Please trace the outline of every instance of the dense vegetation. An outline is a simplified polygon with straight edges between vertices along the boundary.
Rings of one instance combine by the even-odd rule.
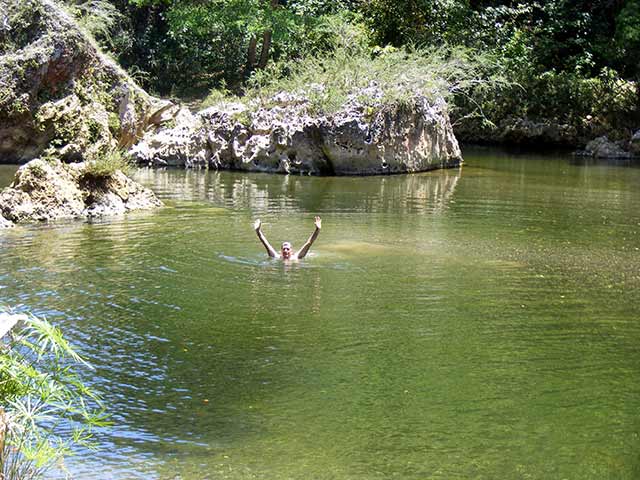
[[[178,0],[75,0],[75,9],[96,36],[144,86],[161,95],[198,96],[213,88],[243,95],[256,77],[267,72],[279,79],[287,78],[294,61],[331,55],[345,24],[362,32],[371,59],[390,48],[432,52],[438,48],[440,57],[446,62],[448,53],[467,49],[467,57],[476,59],[473,79],[479,80],[500,77],[508,82],[469,83],[457,98],[458,119],[463,125],[465,117],[481,117],[486,124],[497,123],[509,117],[541,119],[599,131],[616,131],[637,125],[640,96],[640,0],[551,0],[540,2],[511,0]]]

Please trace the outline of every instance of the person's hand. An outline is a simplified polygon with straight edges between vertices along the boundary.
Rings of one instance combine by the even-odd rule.
[[[256,221],[254,223],[254,229],[255,231],[259,231],[261,227],[261,221],[260,219],[256,219]]]
[[[319,216],[315,216],[315,226],[317,229],[321,229],[321,222],[322,222],[320,217]]]

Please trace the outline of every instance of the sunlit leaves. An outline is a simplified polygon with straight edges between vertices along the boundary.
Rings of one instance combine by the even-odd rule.
[[[0,473],[8,480],[38,478],[70,452],[71,444],[91,445],[92,427],[107,425],[106,416],[98,396],[82,382],[76,371],[77,365],[88,366],[63,337],[60,330],[45,320],[32,317],[26,317],[3,348],[3,353],[0,357],[0,404],[4,420],[8,419],[10,425],[5,435],[5,444],[0,460]]]

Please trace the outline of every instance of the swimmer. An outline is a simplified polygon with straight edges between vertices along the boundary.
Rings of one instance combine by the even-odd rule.
[[[267,250],[269,256],[273,258],[280,258],[284,260],[297,260],[305,257],[314,241],[316,240],[321,228],[321,218],[317,215],[314,222],[315,224],[315,230],[304,245],[301,248],[298,252],[292,254],[292,246],[290,242],[283,242],[281,248],[281,252],[279,253],[271,246],[264,235],[261,230],[261,223],[260,219],[257,219],[254,224],[254,228],[260,240]]]

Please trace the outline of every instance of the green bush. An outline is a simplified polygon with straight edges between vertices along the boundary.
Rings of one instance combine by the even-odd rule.
[[[488,82],[501,83],[499,75],[485,76],[484,72],[488,71],[484,64],[492,61],[489,57],[462,47],[454,48],[421,48],[369,47],[367,33],[361,24],[334,17],[332,26],[334,30],[332,47],[323,55],[310,54],[300,59],[270,64],[266,69],[255,72],[249,83],[247,97],[268,106],[277,92],[284,91],[303,94],[309,98],[312,110],[318,113],[332,113],[339,109],[351,96],[356,95],[359,102],[367,107],[389,104],[404,105],[418,94],[430,99],[446,98],[465,92],[471,87]],[[374,85],[383,94],[382,98],[374,98],[368,95],[377,93],[366,88]]]
[[[636,121],[638,96],[635,83],[623,79],[612,69],[604,68],[598,76],[589,78],[574,72],[564,72],[546,71],[538,73],[519,70],[504,69],[504,75],[514,80],[514,83],[486,83],[475,86],[464,95],[459,96],[455,99],[456,107],[454,117],[455,122],[470,126],[470,122],[480,123],[471,129],[474,130],[483,122],[484,128],[499,124],[509,118],[526,118],[536,121],[542,121],[573,126],[579,135],[589,136],[606,133],[614,137],[618,134],[624,137]],[[471,112],[482,112],[481,118]]]
[[[120,171],[126,175],[130,175],[133,169],[133,163],[124,153],[118,150],[111,150],[96,158],[87,161],[84,167],[82,174],[85,179],[93,179],[98,180],[103,179],[107,179],[113,176],[116,171]]]
[[[72,445],[92,446],[92,428],[106,425],[104,411],[97,395],[84,385],[74,370],[74,366],[88,366],[63,337],[61,331],[43,319],[19,314],[20,322],[6,343],[0,345],[0,478],[7,480],[27,480],[43,478],[50,469],[60,464],[63,458],[70,454]],[[1,311],[0,315],[11,315]]]

